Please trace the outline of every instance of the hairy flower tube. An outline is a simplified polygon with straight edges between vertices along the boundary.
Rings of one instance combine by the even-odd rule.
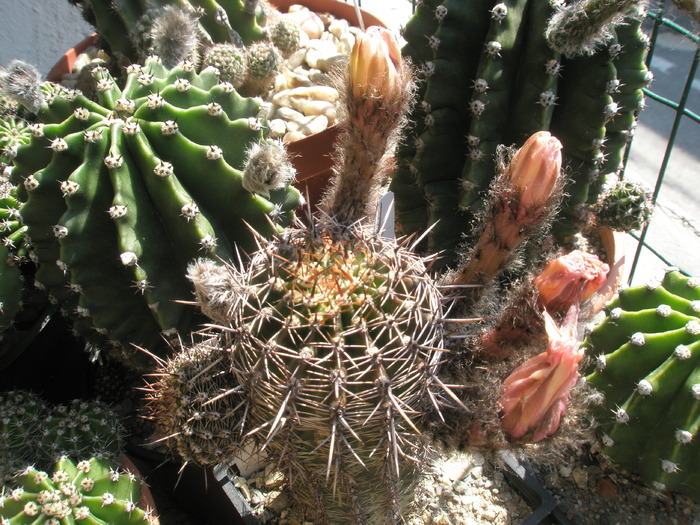
[[[556,432],[565,411],[570,390],[576,383],[579,377],[579,363],[583,357],[584,352],[575,336],[575,330],[578,313],[578,307],[571,307],[563,325],[559,327],[548,313],[544,313],[546,333],[549,339],[546,351],[526,361],[515,369],[504,382],[502,394],[499,401],[502,412],[501,426],[507,434],[516,439],[524,437],[529,432],[533,432],[528,441],[537,442]]]
[[[579,304],[591,297],[604,284],[610,267],[601,261],[597,256],[580,250],[576,250],[550,261],[534,282],[538,290],[541,303],[551,313],[565,314],[571,306]]]

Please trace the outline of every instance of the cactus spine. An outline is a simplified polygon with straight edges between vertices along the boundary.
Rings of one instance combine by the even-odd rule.
[[[603,449],[615,464],[637,472],[658,489],[682,492],[696,498],[700,488],[698,471],[699,445],[696,435],[700,426],[700,284],[696,278],[690,278],[670,269],[661,282],[625,289],[607,305],[605,320],[586,337],[583,346],[594,359],[586,382],[603,395],[598,411]]]
[[[178,330],[189,331],[193,325],[193,309],[176,301],[187,300],[192,292],[184,276],[188,261],[200,256],[231,256],[234,245],[246,251],[254,245],[251,227],[262,235],[269,235],[301,201],[300,193],[289,187],[289,177],[255,194],[245,191],[244,174],[247,148],[253,143],[266,143],[264,123],[257,118],[259,103],[239,95],[211,69],[197,74],[187,62],[169,71],[155,57],[142,66],[132,65],[122,90],[104,68],[94,69],[98,102],[48,82],[42,88],[42,99],[31,141],[18,148],[11,179],[22,186],[26,203],[20,209],[34,248],[33,255],[39,266],[35,278],[75,321],[74,328],[96,344],[127,342],[155,348],[162,344],[160,332],[169,335]]]

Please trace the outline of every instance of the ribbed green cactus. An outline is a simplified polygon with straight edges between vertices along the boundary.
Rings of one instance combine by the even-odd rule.
[[[570,176],[562,211],[554,226],[560,242],[579,229],[580,206],[594,203],[602,182],[601,173],[618,170],[620,149],[626,144],[640,106],[641,88],[651,79],[644,63],[646,39],[638,26],[643,13],[635,1],[585,0],[568,4],[547,0],[469,1],[445,0],[441,3],[424,2],[406,26],[406,50],[422,73],[421,100],[412,113],[413,125],[408,128],[391,185],[395,196],[397,223],[401,233],[408,234],[430,230],[423,248],[428,254],[443,250],[443,264],[453,266],[459,258],[458,246],[465,240],[473,241],[473,224],[484,208],[487,191],[494,177],[497,145],[519,145],[537,130],[548,130],[562,141],[565,171]],[[586,37],[561,47],[554,46],[562,32]],[[607,155],[611,161],[602,168]],[[616,26],[623,18],[627,25]]]
[[[598,225],[618,231],[631,232],[640,230],[647,225],[652,215],[654,207],[651,192],[644,183],[627,180],[614,180],[603,189],[595,205],[591,207],[592,220]]]
[[[120,0],[109,2],[98,0],[68,0],[72,3],[81,7],[85,19],[96,28],[101,41],[100,46],[123,65],[142,61],[148,54],[175,55],[166,50],[175,47],[188,48],[188,44],[181,41],[195,39],[193,48],[222,42],[249,44],[263,38],[263,26],[266,16],[264,10],[257,0],[211,0],[201,1],[179,0]],[[192,20],[199,34],[193,34],[188,19]],[[188,50],[174,62],[188,58]]]
[[[42,423],[48,410],[47,404],[37,395],[27,391],[16,390],[0,393],[0,485],[4,484],[17,470],[28,464],[34,464],[38,459],[38,437],[41,431]]]
[[[229,353],[218,346],[219,341],[211,340],[202,342],[190,348],[184,348],[166,362],[154,377],[149,390],[148,403],[148,414],[157,422],[161,436],[156,436],[185,461],[207,466],[233,461],[240,450],[239,442],[242,430],[241,412],[237,411],[244,396],[230,392],[233,377],[230,370],[231,363]]]
[[[606,306],[606,319],[587,336],[583,344],[595,367],[587,377],[588,384],[603,395],[598,411],[603,450],[616,464],[638,473],[657,488],[682,492],[694,498],[700,497],[700,442],[697,438],[700,424],[700,280],[683,276],[678,270],[670,269],[661,282],[626,289]]]
[[[33,524],[59,524],[71,525],[85,523],[108,523],[114,525],[148,525],[153,522],[152,509],[144,509],[138,506],[141,493],[141,481],[130,472],[117,470],[114,463],[94,458],[78,461],[62,458],[55,463],[52,473],[28,467],[19,475],[12,486],[4,487],[0,496],[0,515],[2,523]]]
[[[42,421],[38,442],[38,447],[42,465],[52,463],[62,456],[67,456],[75,460],[80,458],[93,456],[111,460],[115,460],[123,449],[123,437],[124,431],[117,416],[107,404],[97,401],[74,400],[67,404],[53,407]]]
[[[193,328],[193,307],[177,302],[191,298],[191,289],[184,276],[187,263],[198,256],[231,257],[237,249],[246,252],[254,247],[252,228],[264,237],[274,232],[276,223],[284,222],[302,199],[298,191],[290,187],[290,176],[273,179],[274,185],[256,187],[257,195],[248,191],[243,171],[252,144],[266,144],[264,123],[257,118],[259,103],[240,96],[211,69],[197,75],[186,62],[170,71],[153,58],[143,66],[132,65],[122,90],[104,68],[94,69],[99,101],[95,102],[55,84],[45,83],[31,142],[18,148],[11,179],[22,187],[26,201],[20,210],[33,246],[33,257],[39,265],[35,278],[75,321],[74,329],[100,346],[106,341],[134,343],[153,350],[162,343],[160,335]],[[287,164],[279,168],[288,174]]]

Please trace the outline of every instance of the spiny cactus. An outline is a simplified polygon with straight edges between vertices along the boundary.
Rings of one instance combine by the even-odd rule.
[[[242,93],[248,96],[258,96],[266,94],[272,87],[276,76],[280,69],[283,58],[275,45],[267,41],[255,42],[246,48],[247,77],[242,87]]]
[[[651,218],[654,207],[650,189],[644,183],[627,180],[612,180],[603,190],[591,210],[592,219],[595,224],[609,228],[616,231],[631,232],[640,230],[646,226]]]
[[[684,276],[676,270],[669,269],[662,281],[625,289],[606,306],[606,319],[584,339],[583,347],[593,360],[586,381],[603,396],[597,412],[603,450],[615,464],[638,473],[658,489],[682,492],[696,499],[700,493],[700,477],[698,464],[700,442],[697,438],[700,423],[700,280]]]
[[[149,389],[147,412],[158,424],[160,434],[157,438],[165,441],[166,445],[185,461],[207,466],[233,461],[240,450],[239,443],[243,419],[239,410],[243,395],[230,392],[232,377],[230,369],[231,364],[229,352],[218,347],[218,341],[205,341],[188,348],[183,348],[163,365],[153,379]]]
[[[639,1],[614,2],[587,0],[566,4],[548,0],[470,1],[445,0],[441,2],[425,2],[408,23],[405,31],[406,47],[421,74],[421,104],[416,105],[411,117],[416,123],[407,129],[391,185],[395,198],[398,230],[404,234],[429,232],[421,249],[425,254],[442,251],[443,257],[436,267],[456,265],[460,257],[458,247],[465,240],[474,242],[474,226],[483,210],[488,189],[495,176],[496,151],[499,145],[521,145],[526,138],[538,130],[548,130],[563,143],[564,168],[570,180],[564,191],[567,195],[554,230],[560,243],[566,241],[580,229],[580,208],[594,203],[602,183],[602,173],[618,170],[621,150],[632,133],[642,87],[651,80],[644,62],[647,43],[638,23],[644,14]],[[569,12],[576,4],[578,11],[605,9],[606,15],[588,17],[593,40],[561,49],[549,45],[574,16],[577,25],[583,19]],[[630,54],[610,53],[622,49]],[[611,163],[602,168],[608,155]],[[614,25],[624,18],[624,25]]]
[[[114,461],[122,451],[124,432],[117,416],[107,404],[99,401],[85,401],[76,399],[65,405],[53,406],[42,422],[40,435],[38,442],[41,464],[50,464],[60,457],[65,456],[75,459],[94,456]]]
[[[227,350],[208,355],[217,361],[228,354],[230,368],[217,372],[211,396],[233,394],[239,418],[230,420],[241,435],[254,439],[287,478],[290,491],[315,523],[393,523],[400,520],[408,504],[415,475],[428,450],[417,426],[421,414],[430,406],[440,407],[451,393],[436,375],[443,348],[442,322],[444,297],[426,270],[426,261],[392,239],[380,237],[371,223],[386,167],[387,154],[392,151],[413,90],[406,66],[398,62],[398,48],[389,31],[370,28],[367,35],[359,35],[351,56],[349,80],[342,88],[347,113],[337,157],[337,176],[317,215],[268,241],[262,239],[249,263],[220,265],[204,260],[189,267],[201,309],[214,320],[209,344]],[[197,379],[195,389],[204,383]]]
[[[250,250],[254,245],[251,228],[261,235],[271,235],[276,223],[284,222],[302,199],[298,191],[290,187],[290,177],[273,179],[273,184],[256,188],[257,195],[245,190],[244,171],[248,148],[254,143],[266,143],[264,122],[258,120],[259,102],[239,96],[229,83],[219,81],[213,69],[196,74],[187,62],[169,71],[155,57],[142,66],[131,66],[123,90],[103,67],[93,70],[98,92],[98,102],[49,82],[41,86],[41,101],[31,142],[19,147],[12,171],[12,181],[22,186],[24,203],[20,211],[33,245],[33,255],[39,266],[35,278],[75,321],[74,328],[96,344],[127,342],[155,349],[162,344],[161,335],[193,328],[193,308],[178,302],[189,298],[192,292],[184,276],[188,261],[203,256],[230,258],[235,249]]]
[[[84,18],[95,27],[100,38],[100,46],[120,64],[125,65],[142,61],[148,54],[153,53],[184,59],[182,49],[202,51],[198,47],[224,42],[247,45],[264,37],[263,27],[266,15],[257,0],[226,0],[201,2],[161,0],[119,0],[107,3],[100,0],[74,0],[82,9]]]
[[[48,408],[47,404],[37,395],[27,391],[17,390],[0,393],[0,485],[4,484],[14,473],[25,465],[35,463],[38,459],[38,437],[41,431],[41,425]]]
[[[153,522],[152,509],[144,509],[138,506],[141,493],[141,482],[130,472],[117,470],[112,462],[93,458],[76,461],[63,457],[56,462],[51,473],[28,467],[22,471],[12,486],[4,487],[0,496],[0,515],[3,523],[39,523],[54,524],[107,523],[115,525],[149,525]]]
[[[208,48],[203,56],[202,63],[204,67],[215,67],[219,72],[221,80],[229,82],[237,89],[246,81],[248,75],[247,60],[247,54],[244,48],[232,44],[224,43],[216,44]]]

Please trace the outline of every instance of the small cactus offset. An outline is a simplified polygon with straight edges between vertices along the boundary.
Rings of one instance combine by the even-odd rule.
[[[74,400],[67,404],[55,406],[51,409],[42,422],[40,435],[38,443],[41,465],[49,465],[62,455],[75,459],[94,456],[110,460],[115,460],[121,452],[123,445],[123,437],[124,431],[116,415],[107,404],[97,401]]]
[[[207,466],[233,461],[240,450],[239,443],[243,422],[239,408],[243,395],[230,392],[232,379],[230,355],[219,347],[219,340],[209,340],[181,350],[162,365],[148,389],[148,412],[151,418],[157,422],[160,434],[157,439],[163,440],[170,449],[185,461]]]
[[[212,68],[197,74],[187,62],[168,70],[154,57],[143,66],[131,66],[122,90],[104,67],[93,70],[99,99],[95,102],[49,82],[41,86],[37,123],[32,125],[32,141],[18,148],[10,178],[21,187],[25,201],[20,211],[33,246],[33,257],[39,265],[35,278],[75,321],[74,328],[96,345],[135,343],[150,349],[162,346],[161,335],[192,328],[194,309],[179,302],[192,295],[184,275],[188,261],[201,256],[231,257],[235,249],[250,250],[254,245],[251,227],[260,235],[270,235],[302,200],[300,193],[289,186],[293,174],[284,155],[278,170],[286,175],[256,186],[255,194],[247,190],[244,171],[249,149],[254,143],[274,148],[265,138],[264,122],[258,119],[259,103],[239,95],[229,83],[221,82]]]
[[[76,461],[63,457],[56,462],[52,471],[47,472],[30,467],[25,468],[11,485],[3,488],[0,497],[0,515],[3,523],[31,524],[35,523],[72,525],[83,523],[108,523],[114,525],[151,525],[154,521],[152,510],[139,507],[141,492],[141,482],[130,472],[116,470],[114,462],[93,458]]]
[[[630,232],[639,231],[647,225],[653,213],[654,206],[651,191],[644,183],[627,180],[618,180],[616,178],[604,187],[596,202],[591,208],[591,220],[597,225],[609,228],[616,231]]]
[[[700,281],[670,268],[662,281],[623,290],[606,307],[606,319],[591,331],[584,341],[583,347],[592,359],[587,384],[601,394],[597,411],[603,451],[615,464],[638,473],[657,489],[682,492],[696,499],[700,497],[700,477],[698,473],[700,412]]]

